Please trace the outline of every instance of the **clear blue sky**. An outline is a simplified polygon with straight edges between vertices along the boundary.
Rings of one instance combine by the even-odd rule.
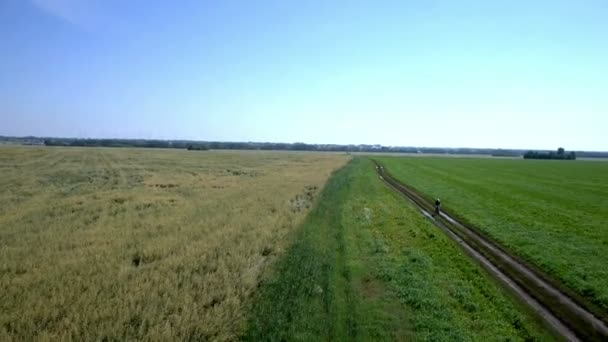
[[[325,143],[377,143],[386,145],[529,148],[608,150],[608,1],[345,1],[279,1],[1,0],[0,5],[0,135],[22,135],[88,137],[110,137]]]

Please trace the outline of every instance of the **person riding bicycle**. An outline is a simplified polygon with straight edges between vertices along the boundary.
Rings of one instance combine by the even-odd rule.
[[[439,199],[436,199],[435,204],[435,213],[436,215],[440,215],[440,209],[441,203]]]

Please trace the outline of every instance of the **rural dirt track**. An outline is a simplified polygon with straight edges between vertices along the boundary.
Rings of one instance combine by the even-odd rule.
[[[430,214],[434,211],[434,206],[414,190],[396,180],[379,162],[375,161],[377,174],[386,184],[403,195],[415,204],[421,211],[428,218],[454,240],[476,261],[480,264],[495,278],[518,297],[561,336],[570,341],[608,341],[608,324],[603,320],[597,317],[588,309],[554,286],[557,281],[544,274],[525,265],[515,256],[481,235],[478,231],[459,222],[444,211],[437,217]]]

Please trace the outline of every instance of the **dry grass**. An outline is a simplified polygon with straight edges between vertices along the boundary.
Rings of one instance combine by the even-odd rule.
[[[264,152],[208,152],[130,149],[0,147],[0,322],[0,340],[114,340],[137,339],[154,340],[199,339],[229,340],[237,338],[244,327],[246,303],[271,264],[287,245],[289,233],[300,223],[316,194],[332,172],[349,160],[346,155],[328,154]]]

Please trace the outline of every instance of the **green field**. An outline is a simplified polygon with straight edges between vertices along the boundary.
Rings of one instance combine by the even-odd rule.
[[[247,340],[386,340],[472,341],[503,340],[553,340],[525,311],[519,308],[477,265],[472,263],[453,242],[427,220],[408,202],[384,185],[378,178],[371,160],[359,157],[331,178],[321,195],[318,203],[294,237],[292,246],[278,263],[275,271],[271,278],[263,282],[252,308]]]
[[[578,161],[520,160],[516,159],[424,158],[411,157],[407,158],[377,157],[397,179],[413,187],[429,198],[441,198],[444,209],[486,233],[517,254],[560,280],[567,286],[606,312],[608,308],[608,233],[608,162]]]

